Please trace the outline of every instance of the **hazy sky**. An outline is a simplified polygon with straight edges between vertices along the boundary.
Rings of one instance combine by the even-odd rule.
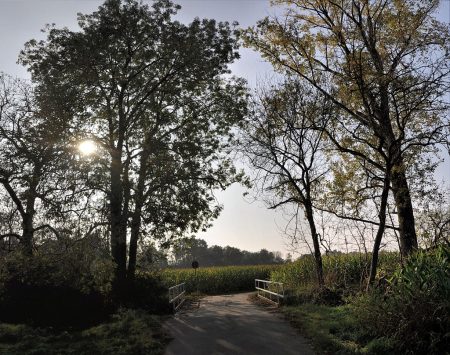
[[[28,74],[24,68],[16,64],[18,54],[26,41],[32,38],[38,39],[44,37],[40,30],[47,23],[54,23],[59,27],[77,28],[76,16],[78,12],[89,13],[95,10],[102,2],[97,0],[0,0],[0,70],[14,76],[29,78]],[[242,187],[235,185],[225,191],[217,194],[218,199],[224,206],[224,210],[218,220],[214,221],[214,226],[205,233],[199,234],[208,244],[229,245],[248,250],[259,250],[263,248],[286,252],[286,241],[281,232],[284,222],[282,216],[266,209],[261,202],[248,203],[242,196],[245,191]],[[274,13],[274,9],[270,7],[268,0],[174,0],[183,6],[178,15],[180,21],[189,22],[195,17],[206,17],[224,21],[238,21],[242,27],[252,26],[258,19]],[[241,49],[241,59],[232,66],[233,74],[247,79],[250,85],[254,87],[258,81],[271,75],[271,66],[263,61],[257,53],[247,49]],[[444,0],[438,14],[439,20],[450,22],[450,1]],[[439,180],[450,181],[450,165],[447,161],[437,174]]]

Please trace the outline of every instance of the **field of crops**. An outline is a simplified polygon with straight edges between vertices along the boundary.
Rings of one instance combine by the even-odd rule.
[[[254,266],[233,266],[198,268],[196,271],[192,269],[166,269],[162,271],[162,278],[165,285],[169,287],[182,282],[186,282],[186,288],[187,292],[191,292],[198,291],[205,294],[221,294],[226,293],[250,291],[254,290],[254,279],[268,279],[271,273],[280,268],[280,265],[258,265]]]
[[[170,268],[160,271],[164,286],[169,287],[185,281],[187,293],[198,291],[205,294],[218,294],[250,291],[254,290],[254,279],[266,279],[285,283],[286,288],[293,290],[307,287],[316,284],[316,274],[313,256],[305,256],[294,262],[280,265],[233,266],[197,268],[196,272],[193,268],[182,269]],[[340,288],[350,286],[365,285],[365,279],[368,275],[370,264],[370,255],[356,253],[346,254],[339,254],[323,255],[323,262],[325,281],[328,286]],[[390,276],[398,265],[399,257],[398,253],[392,252],[380,253],[378,276]]]
[[[325,281],[328,286],[347,287],[345,286],[363,284],[368,274],[370,266],[370,254],[351,253],[349,254],[338,253],[323,256],[323,264]],[[285,264],[271,272],[270,278],[271,280],[285,283],[287,287],[292,289],[301,288],[315,283],[317,279],[313,256],[305,256],[292,263]],[[379,256],[378,276],[386,275],[389,277],[398,265],[399,259],[399,254],[395,252],[382,252]]]

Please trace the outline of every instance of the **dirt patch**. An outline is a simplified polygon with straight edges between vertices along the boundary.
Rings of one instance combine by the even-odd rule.
[[[252,303],[267,310],[267,311],[274,312],[280,312],[279,306],[273,302],[270,301],[258,296],[256,292],[254,293],[253,293],[248,296],[248,300]]]

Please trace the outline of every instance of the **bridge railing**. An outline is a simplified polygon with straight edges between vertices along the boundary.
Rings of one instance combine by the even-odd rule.
[[[283,283],[279,282],[269,281],[267,280],[255,279],[255,288],[257,292],[258,297],[268,300],[279,305],[281,301],[285,298],[285,292]]]
[[[185,295],[186,291],[185,286],[185,282],[178,284],[169,288],[169,303],[173,305],[174,311],[178,310],[185,300]]]

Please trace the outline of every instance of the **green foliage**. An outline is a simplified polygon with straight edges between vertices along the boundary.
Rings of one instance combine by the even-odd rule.
[[[104,320],[120,305],[135,309],[143,309],[154,314],[167,314],[170,310],[167,300],[167,289],[158,275],[154,273],[138,273],[135,278],[127,283],[126,291],[123,299],[118,300],[114,297],[111,286],[114,272],[112,261],[100,255],[96,255],[85,248],[74,247],[65,251],[64,257],[57,256],[47,253],[43,254],[39,253],[31,258],[25,257],[20,253],[9,254],[0,264],[0,320],[15,322],[24,322],[37,325],[64,327],[71,326],[84,327]]]
[[[161,354],[168,337],[162,333],[159,318],[147,314],[141,311],[123,310],[112,317],[111,321],[82,331],[55,331],[51,329],[34,328],[24,325],[0,324],[0,354],[22,355],[83,354],[95,355],[100,354]]]
[[[362,296],[355,301],[355,315],[363,327],[375,337],[391,337],[403,353],[426,354],[443,354],[447,349],[450,333],[450,266],[449,261],[450,247],[441,247],[431,252],[421,251],[409,258],[403,268],[397,270],[389,281],[385,290],[374,290],[371,294]]]
[[[0,287],[11,278],[20,279],[23,283],[30,284],[36,284],[41,283],[47,285],[69,285],[78,290],[87,293],[94,290],[102,294],[108,294],[111,290],[111,285],[113,274],[113,265],[109,258],[93,255],[87,255],[88,251],[84,249],[77,249],[73,248],[65,250],[64,254],[56,255],[48,253],[37,254],[31,258],[24,256],[20,253],[12,253],[7,255],[0,264]]]
[[[366,264],[364,256],[357,254],[344,254],[328,255],[323,257],[325,277],[332,290],[325,289],[326,292],[347,294],[347,305],[334,307],[322,303],[335,304],[324,299],[323,291],[319,292],[316,286],[316,279],[313,258],[304,257],[290,264],[283,265],[271,273],[272,279],[286,283],[294,292],[292,304],[300,301],[312,302],[285,307],[285,311],[294,323],[312,338],[318,349],[335,354],[444,354],[449,339],[450,280],[449,247],[441,247],[432,251],[420,251],[408,259],[402,267],[399,262],[397,253],[387,252],[380,254],[377,286],[367,294],[355,295],[355,290],[351,290],[353,284],[358,285],[366,274]]]
[[[271,273],[279,267],[275,265],[259,265],[257,266],[232,266],[218,267],[200,268],[196,271],[192,269],[167,269],[162,271],[162,277],[165,284],[169,287],[182,282],[186,282],[186,290],[189,292],[197,291],[207,294],[216,294],[236,292],[249,291],[254,290],[254,279],[268,279]]]
[[[83,326],[101,321],[107,317],[114,308],[109,297],[113,272],[111,260],[94,257],[88,258],[81,257],[76,250],[67,250],[63,257],[50,254],[36,254],[33,258],[26,257],[19,253],[12,253],[6,256],[0,263],[0,316],[2,320],[17,322],[26,322],[41,325],[66,326]]]
[[[325,255],[322,257],[325,281],[326,285],[332,288],[346,288],[350,286],[360,285],[364,285],[364,281],[369,269],[370,255],[355,253],[346,254],[340,253]],[[317,282],[317,278],[313,256],[303,256],[303,257],[292,263],[285,264],[271,273],[271,280],[285,283],[287,287],[293,290],[303,290],[314,286]],[[398,263],[398,254],[391,252],[381,252],[379,258],[379,274],[383,275],[391,270],[393,270]]]
[[[217,204],[212,192],[219,187],[223,188],[241,179],[228,153],[234,126],[239,124],[246,113],[247,91],[244,80],[230,77],[228,66],[239,57],[238,31],[230,23],[196,18],[188,25],[173,19],[180,7],[167,0],[156,0],[150,5],[138,0],[107,0],[92,14],[78,14],[78,30],[60,29],[49,26],[46,31],[46,39],[28,41],[19,59],[30,71],[38,93],[37,100],[42,113],[51,120],[73,128],[66,140],[75,144],[84,137],[90,136],[101,149],[89,158],[90,176],[82,185],[93,190],[98,201],[109,200],[106,204],[98,206],[101,215],[110,215],[111,251],[119,274],[125,275],[127,241],[130,240],[128,261],[133,268],[138,243],[143,240],[142,235],[163,239],[167,248],[174,239],[208,228],[210,219],[216,219],[222,207]],[[127,223],[127,215],[132,218],[131,229]]]

